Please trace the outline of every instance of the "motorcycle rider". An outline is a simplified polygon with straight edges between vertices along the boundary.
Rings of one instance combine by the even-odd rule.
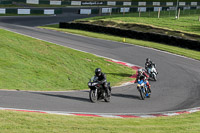
[[[154,66],[155,70],[156,68],[156,64],[153,62],[151,62],[150,69]],[[158,74],[157,70],[156,73],[157,74]]]
[[[147,71],[149,75],[152,67],[153,65],[156,69],[156,64],[153,62],[148,58],[146,59],[145,68]]]
[[[150,72],[151,63],[152,63],[150,59],[148,58],[147,57],[145,65],[145,69],[146,69],[149,74]]]
[[[136,81],[140,80],[144,80],[146,82],[147,88],[148,90],[149,88],[149,93],[151,93],[151,86],[148,81],[149,75],[145,73],[146,72],[141,69],[138,69],[138,73]]]
[[[101,70],[101,68],[96,68],[95,71],[95,76],[98,77],[98,82],[103,85],[104,88],[108,96],[110,96],[108,88],[106,76]]]

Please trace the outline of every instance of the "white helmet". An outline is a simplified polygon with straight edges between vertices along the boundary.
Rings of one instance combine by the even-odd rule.
[[[142,74],[143,72],[143,70],[142,69],[138,69],[138,74]]]

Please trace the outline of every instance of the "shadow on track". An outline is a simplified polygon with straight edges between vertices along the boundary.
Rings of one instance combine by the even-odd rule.
[[[59,95],[53,94],[44,93],[34,92],[30,92],[32,93],[42,95],[55,97],[68,99],[80,101],[85,102],[90,102],[89,98],[85,98],[72,96],[63,95],[57,94]]]
[[[104,73],[107,75],[111,75],[124,77],[131,77],[132,75],[131,74],[121,73]]]
[[[124,98],[137,99],[137,100],[140,99],[140,96],[133,95],[125,94],[114,93],[113,95],[112,93],[112,96]]]

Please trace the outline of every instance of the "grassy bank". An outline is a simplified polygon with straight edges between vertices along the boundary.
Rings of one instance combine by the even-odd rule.
[[[136,24],[151,26],[153,27],[165,29],[167,29],[171,31],[179,31],[187,33],[195,34],[200,35],[200,22],[198,21],[199,17],[199,14],[194,14],[194,12],[199,13],[200,13],[200,10],[186,10],[184,11],[185,12],[181,11],[180,19],[179,20],[175,19],[174,14],[176,12],[172,11],[169,12],[165,11],[162,11],[159,20],[158,17],[158,12],[147,12],[141,13],[141,17],[137,17],[139,16],[138,13],[131,13],[123,15],[121,14],[109,16],[100,16],[91,18],[87,18],[78,20],[75,21],[89,21],[92,23],[99,24],[103,23],[100,21],[108,21],[110,22],[110,25],[108,26],[114,26],[115,27],[117,25],[115,23],[120,23]],[[147,28],[149,29],[143,29],[146,31],[151,31],[151,29]],[[116,22],[113,24],[113,25],[110,21]],[[171,12],[171,16],[169,16],[170,12]],[[133,28],[129,26],[128,28]],[[138,30],[140,29],[135,29]],[[193,15],[192,13],[193,11]]]
[[[34,133],[48,133],[52,132],[57,133],[99,133],[103,132],[110,133],[131,133],[135,132],[140,133],[158,133],[156,132],[163,133],[167,133],[171,132],[176,133],[196,133],[200,132],[200,126],[199,128],[200,120],[200,111],[192,114],[185,114],[178,116],[167,117],[151,118],[134,118],[130,119],[122,118],[103,118],[87,117],[69,116],[51,115],[47,114],[27,113],[22,112],[4,111],[0,111],[0,132],[4,133],[6,132],[13,133],[20,133],[24,132],[29,133],[29,132]]]
[[[87,83],[94,74],[94,70],[98,67],[102,68],[103,72],[107,73],[107,77],[108,81],[110,81],[112,86],[116,85],[123,82],[132,80],[134,80],[128,77],[135,72],[130,68],[125,67],[114,63],[108,62],[103,58],[98,57],[91,54],[81,52],[64,47],[42,41],[10,32],[0,29],[0,85],[0,89],[12,89],[23,90],[58,91],[82,89],[87,89]]]
[[[151,42],[139,40],[134,39],[126,38],[126,43],[128,43],[141,46],[149,47],[165,51],[170,52],[176,54],[182,55],[187,57],[195,59],[200,60],[200,52],[198,51],[186,49],[178,47],[172,46],[167,45],[158,43]],[[122,37],[114,36],[103,34],[96,33],[92,32],[83,31],[70,29],[62,29],[58,28],[58,25],[51,25],[47,26],[40,27],[43,28],[54,30],[70,33],[83,35],[85,36],[97,38],[109,40],[121,42],[123,41],[123,39]]]

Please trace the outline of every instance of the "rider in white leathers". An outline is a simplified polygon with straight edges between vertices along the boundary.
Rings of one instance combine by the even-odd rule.
[[[148,74],[152,73],[151,72],[151,69],[154,68],[155,68],[154,71],[156,71],[157,74],[156,68],[156,64],[153,62],[148,58],[146,59],[145,68]]]

